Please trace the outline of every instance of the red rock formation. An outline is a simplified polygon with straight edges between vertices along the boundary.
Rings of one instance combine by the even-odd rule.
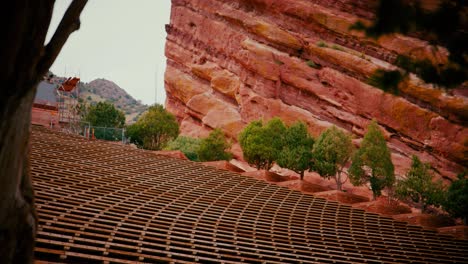
[[[194,136],[206,135],[212,128],[221,128],[235,140],[237,135],[248,122],[262,117],[265,121],[277,115],[289,124],[298,120],[306,122],[311,133],[316,136],[329,126],[336,125],[354,134],[357,139],[361,138],[370,120],[376,119],[385,133],[399,175],[403,175],[410,163],[410,155],[417,154],[426,162],[430,162],[442,177],[453,178],[462,168],[461,164],[468,164],[468,129],[466,125],[468,118],[468,99],[459,93],[455,97],[424,83],[413,75],[401,85],[401,96],[393,96],[365,83],[367,79],[376,69],[395,69],[394,62],[398,54],[410,55],[428,59],[434,62],[444,62],[447,58],[447,51],[441,47],[435,54],[426,41],[411,37],[398,35],[385,36],[376,40],[365,38],[361,32],[347,30],[357,19],[369,24],[374,15],[372,11],[376,1],[282,0],[236,0],[232,1],[210,0],[173,0],[171,18],[166,45],[167,67],[165,78],[167,96],[166,107],[176,115],[181,124],[183,134]]]

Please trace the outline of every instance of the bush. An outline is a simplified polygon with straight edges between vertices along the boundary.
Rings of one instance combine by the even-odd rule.
[[[317,46],[320,47],[327,47],[329,46],[325,43],[326,42],[321,41],[317,42]]]
[[[239,142],[243,152],[243,157],[249,164],[253,165],[258,169],[264,169],[269,170],[278,156],[282,148],[281,139],[287,129],[280,118],[273,118],[265,125],[263,125],[262,121],[253,121],[239,134]]]
[[[319,173],[321,177],[334,179],[337,185],[337,189],[341,191],[343,182],[341,174],[345,166],[348,162],[354,149],[350,136],[345,133],[334,126],[333,126],[322,133],[314,144],[312,152],[312,164],[311,169]]]
[[[384,188],[393,186],[395,180],[394,171],[394,167],[391,159],[390,152],[387,147],[384,137],[375,120],[373,120],[368,127],[368,131],[365,135],[360,148],[352,158],[352,163],[349,170],[349,175],[352,185],[362,185],[366,183],[370,183],[372,189],[374,201],[381,193]]]
[[[294,171],[300,175],[300,179],[303,180],[304,176],[304,172],[310,168],[312,155],[312,151],[314,140],[309,134],[307,130],[307,126],[302,122],[298,122],[287,128],[282,141],[282,149],[278,157],[277,162],[281,167],[287,168]]]
[[[150,150],[160,150],[165,147],[167,143],[177,137],[179,133],[179,126],[174,115],[168,112],[160,104],[155,104],[148,109],[134,124],[129,126],[127,130],[127,134],[130,138],[132,143],[134,143],[139,147]]]
[[[225,160],[229,160],[232,158],[232,154],[227,151],[231,145],[226,139],[224,133],[219,129],[215,129],[210,133],[208,137],[201,140],[199,148],[197,153],[200,161],[210,161]]]
[[[446,199],[443,206],[446,211],[453,217],[461,217],[465,225],[467,224],[468,214],[468,180],[465,173],[461,173],[457,180],[452,183],[448,189],[446,196]]]
[[[432,180],[432,175],[430,172],[430,165],[421,162],[417,156],[413,156],[411,167],[406,175],[406,179],[399,181],[396,186],[396,196],[401,199],[409,199],[416,203],[421,203],[421,208],[424,213],[428,207],[426,206],[433,205],[438,206],[442,204],[443,200],[443,190],[441,182],[434,183]]]
[[[344,48],[338,45],[335,44],[331,46],[331,48],[339,51],[344,51]]]
[[[168,150],[179,150],[184,153],[185,156],[190,160],[195,161],[199,161],[198,152],[200,146],[201,140],[197,138],[194,138],[182,136],[178,136],[175,140],[169,142],[167,145],[165,149]]]
[[[378,69],[371,75],[367,81],[367,83],[384,91],[387,92],[397,95],[399,91],[398,87],[400,82],[402,81],[404,77],[400,71],[396,70],[390,71],[379,69]]]
[[[305,63],[310,67],[315,69],[319,69],[321,67],[315,63],[311,60],[309,60]]]

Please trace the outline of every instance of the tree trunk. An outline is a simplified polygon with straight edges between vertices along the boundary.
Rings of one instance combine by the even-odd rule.
[[[300,180],[302,181],[304,178],[304,171],[301,171],[300,174]]]
[[[335,174],[335,179],[337,187],[338,192],[339,191],[342,191],[341,174],[341,172],[337,172],[336,176]]]
[[[40,79],[47,71],[58,55],[69,35],[79,27],[79,16],[88,0],[75,0],[71,3],[50,42],[44,47],[45,39],[51,18],[54,0],[16,0],[5,3],[0,10],[0,17],[3,23],[2,34],[7,41],[0,42],[0,118],[1,122],[0,133],[0,259],[1,263],[31,263],[33,259],[34,242],[37,222],[34,206],[34,196],[30,176],[30,163],[29,159],[30,147],[29,143],[32,102],[34,98],[37,84]]]
[[[0,180],[1,191],[0,192],[0,237],[0,256],[3,263],[28,263],[32,261],[36,226],[36,216],[34,206],[33,192],[29,172],[29,140],[31,109],[35,88],[24,97],[17,102],[12,100],[2,107],[0,115],[2,118],[2,127],[0,131],[0,137],[3,141],[0,148],[0,167],[2,170],[2,176]]]

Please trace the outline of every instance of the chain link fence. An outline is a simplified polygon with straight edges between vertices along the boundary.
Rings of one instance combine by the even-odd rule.
[[[92,126],[88,124],[83,126],[81,134],[85,137],[91,139],[98,139],[110,141],[120,141],[124,144],[128,143],[127,142],[126,132],[125,128],[105,127],[96,126]]]

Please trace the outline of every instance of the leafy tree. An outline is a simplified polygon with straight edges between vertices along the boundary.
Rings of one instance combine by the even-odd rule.
[[[346,164],[350,159],[354,148],[352,144],[351,137],[334,126],[333,126],[322,133],[315,142],[312,152],[312,169],[319,173],[323,177],[328,179],[333,178],[337,185],[337,189],[341,191],[343,182],[342,179],[342,172]]]
[[[150,150],[161,150],[171,140],[177,137],[179,133],[179,126],[174,115],[173,115],[165,110],[162,105],[156,104],[148,109],[135,123],[127,128],[127,134],[130,138],[131,142],[142,148]]]
[[[244,159],[249,163],[254,165],[258,169],[264,169],[269,170],[278,156],[282,148],[281,139],[286,130],[284,123],[278,118],[273,118],[265,125],[263,125],[262,121],[253,121],[239,134],[239,142],[243,151]]]
[[[193,161],[199,161],[198,155],[198,151],[201,141],[199,140],[201,139],[182,136],[178,136],[175,140],[169,142],[166,148],[164,149],[169,150],[179,150],[184,153],[185,156],[189,159]]]
[[[123,112],[115,108],[114,105],[106,102],[101,102],[90,106],[87,110],[84,120],[88,122],[93,126],[95,126],[94,130],[94,134],[96,138],[100,139],[109,140],[120,140],[122,136],[122,132],[113,128],[123,128],[125,121],[125,117]]]
[[[218,128],[212,131],[207,138],[202,139],[197,153],[200,161],[210,161],[225,160],[229,160],[232,158],[232,154],[227,151],[231,145],[227,140],[222,130]]]
[[[458,179],[451,184],[446,194],[446,198],[443,207],[451,216],[456,217],[461,217],[465,225],[467,224],[468,214],[468,178],[466,178],[466,173],[463,173],[458,176]]]
[[[124,126],[125,120],[124,113],[114,107],[114,105],[106,102],[99,102],[95,105],[91,105],[88,109],[87,113],[85,117],[85,121],[90,122],[92,126],[109,127],[116,127],[120,128]]]
[[[294,171],[300,175],[300,179],[303,180],[304,176],[304,172],[310,168],[312,155],[312,151],[314,140],[309,134],[307,130],[307,126],[302,122],[298,122],[288,127],[284,135],[282,142],[283,147],[281,151],[277,160],[278,165],[282,167],[287,168]]]
[[[432,175],[430,172],[430,164],[422,163],[417,156],[413,156],[411,168],[406,175],[406,179],[399,181],[396,186],[396,194],[399,199],[409,199],[416,203],[421,203],[422,211],[425,212],[428,205],[433,205],[437,206],[441,205],[443,198],[443,188],[441,182],[434,183],[432,180]]]
[[[365,135],[360,148],[355,154],[352,159],[352,164],[349,170],[349,175],[351,182],[355,185],[361,185],[370,182],[374,200],[381,195],[381,191],[386,187],[391,187],[394,183],[395,179],[394,172],[394,167],[391,159],[390,152],[387,147],[384,137],[375,120],[374,119],[368,127],[368,131]]]

